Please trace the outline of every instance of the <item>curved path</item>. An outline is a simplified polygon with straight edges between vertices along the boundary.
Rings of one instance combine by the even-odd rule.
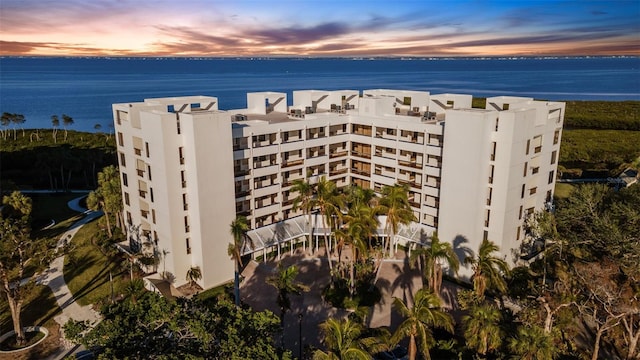
[[[55,259],[50,263],[49,268],[38,276],[36,282],[50,287],[55,297],[58,304],[62,310],[62,314],[55,316],[54,319],[61,327],[70,319],[81,321],[88,321],[93,327],[100,319],[99,314],[89,306],[81,306],[76,302],[65,281],[63,272],[64,260],[64,254]],[[57,249],[61,250],[73,237],[82,226],[102,215],[102,212],[98,212],[86,209],[80,206],[80,201],[84,196],[68,201],[68,207],[86,215],[80,220],[71,225],[68,230],[61,235],[57,245]],[[65,347],[72,347],[73,345],[64,343]],[[59,358],[55,356],[52,358]]]

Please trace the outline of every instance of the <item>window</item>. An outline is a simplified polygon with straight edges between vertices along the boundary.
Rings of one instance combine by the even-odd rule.
[[[130,212],[128,210],[126,214],[127,219],[127,223],[130,224],[132,224],[132,217]]]
[[[167,112],[171,112],[171,113],[175,112],[175,108],[174,105],[168,105],[167,108]]]
[[[504,103],[502,108],[504,109],[502,110],[509,110],[510,105],[506,103]]]
[[[495,131],[498,131],[499,125],[499,118],[496,118],[495,123]]]
[[[553,143],[554,145],[558,143],[559,142],[560,130],[561,129],[556,129],[554,133],[554,138]]]
[[[190,239],[188,238],[184,239],[187,241],[185,241],[186,247],[186,252],[187,254],[191,254]]]
[[[181,180],[182,188],[186,188],[186,181],[185,172],[183,169],[181,172]]]
[[[519,208],[519,216],[518,218],[519,220],[522,219],[523,212],[523,208],[522,204]]]
[[[532,170],[532,174],[537,174],[539,171],[539,167],[533,167]]]
[[[525,177],[527,176],[528,162],[526,162],[524,163],[523,176]]]
[[[155,209],[152,209],[151,214],[152,212],[152,220],[153,224],[156,224],[156,216]]]
[[[552,165],[556,163],[557,153],[557,152],[555,149],[553,152],[552,150],[551,156],[551,160],[550,164],[552,164]]]
[[[184,210],[188,210],[188,206],[187,195],[185,192],[183,195],[182,193],[183,209]]]
[[[177,134],[181,134],[180,118],[178,116],[176,119]]]
[[[124,146],[124,141],[123,134],[120,132],[117,133],[118,141],[119,146]]]
[[[516,240],[520,240],[521,228],[519,225],[517,228],[516,236]]]
[[[126,191],[124,194],[124,201],[126,205],[130,205],[130,200],[129,195]]]
[[[488,231],[486,230],[484,230],[483,235],[483,240],[486,240],[484,241],[488,240]]]
[[[492,142],[491,149],[491,153],[490,160],[493,161],[495,160],[496,152],[496,146],[497,146],[496,142]]]
[[[145,142],[145,147],[146,157],[150,157],[149,144],[148,142]]]
[[[179,161],[182,166],[185,162],[184,155],[184,149],[183,147],[179,147]]]
[[[126,167],[126,158],[124,153],[119,153],[120,162],[120,166],[122,167]]]
[[[184,219],[184,224],[185,232],[188,233],[190,231],[189,220],[188,216],[185,216]]]
[[[548,183],[549,184],[553,183],[553,182],[555,179],[554,174],[555,176],[555,174],[553,170],[549,172]]]
[[[128,187],[128,178],[126,173],[122,173],[122,179],[123,185]]]
[[[485,227],[489,227],[490,219],[490,211],[488,208],[485,213]]]
[[[536,194],[537,190],[537,187],[534,187],[530,189],[530,192],[529,190],[530,195],[532,195]]]
[[[148,178],[151,182],[152,178],[150,165],[147,165],[148,177]]]
[[[521,198],[524,198],[525,190],[525,184],[522,185],[521,194]]]
[[[150,198],[151,202],[154,202],[154,197],[153,188],[150,188]]]
[[[494,172],[494,165],[490,165],[489,172],[490,176],[489,174],[489,184],[493,184]]]
[[[552,190],[548,190],[546,196],[546,202],[551,202],[552,198]]]
[[[526,145],[526,155],[528,155],[530,150],[530,139],[528,139]]]

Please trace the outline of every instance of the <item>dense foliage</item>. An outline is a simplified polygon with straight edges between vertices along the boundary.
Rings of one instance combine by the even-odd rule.
[[[279,320],[272,312],[256,312],[238,307],[227,301],[210,301],[205,303],[195,298],[189,300],[181,298],[176,301],[171,301],[152,293],[146,293],[135,301],[129,299],[106,306],[101,310],[104,320],[83,336],[83,325],[71,321],[64,329],[88,348],[99,349],[101,359],[271,359],[290,358],[290,353],[281,354],[274,344],[274,336],[279,330]]]
[[[0,171],[2,175],[2,189],[10,189],[14,187],[58,190],[77,189],[77,188],[88,189],[95,188],[97,184],[97,174],[103,167],[116,164],[115,149],[115,141],[112,135],[101,133],[90,133],[69,131],[66,141],[62,136],[54,142],[51,130],[30,129],[23,132],[19,131],[16,137],[9,137],[0,140]]]
[[[566,101],[565,127],[571,128],[594,129],[640,130],[640,101]]]

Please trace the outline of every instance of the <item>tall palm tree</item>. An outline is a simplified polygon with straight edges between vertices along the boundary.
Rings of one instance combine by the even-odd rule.
[[[195,286],[198,280],[202,279],[202,274],[201,270],[199,266],[194,266],[189,268],[186,274],[186,280],[189,281],[189,282],[191,286]]]
[[[429,247],[417,249],[411,256],[414,263],[417,259],[422,259],[424,267],[425,276],[428,280],[430,289],[436,294],[440,294],[443,272],[443,264],[447,263],[450,269],[457,273],[460,264],[457,256],[453,250],[451,243],[440,242],[436,231],[434,232],[431,238],[431,243]]]
[[[228,244],[228,254],[234,262],[234,294],[236,306],[239,306],[240,302],[239,277],[239,269],[243,266],[242,261],[242,251],[244,242],[243,241],[249,228],[246,217],[242,216],[237,216],[230,225],[230,232],[233,238],[233,243]]]
[[[329,241],[329,233],[326,231],[329,223],[333,227],[335,221],[333,216],[338,217],[342,215],[341,210],[344,206],[344,198],[339,192],[334,182],[327,180],[325,176],[322,176],[316,185],[316,197],[311,200],[311,206],[319,209],[323,223],[324,234],[325,250],[332,279],[333,277],[333,268],[331,260]]]
[[[467,257],[464,263],[471,264],[473,272],[472,278],[474,289],[479,297],[483,297],[487,289],[493,289],[502,293],[506,291],[506,282],[504,277],[509,275],[509,267],[505,261],[492,254],[499,251],[499,247],[489,240],[484,239],[480,246],[476,257]]]
[[[501,315],[500,311],[494,306],[490,304],[478,304],[472,306],[469,310],[469,314],[463,317],[464,331],[464,336],[466,340],[466,345],[480,354],[485,355],[498,349],[502,343],[502,331],[500,327]]]
[[[139,278],[131,279],[126,285],[124,291],[128,298],[129,297],[132,303],[135,304],[142,293],[145,289],[143,280]]]
[[[313,356],[313,360],[367,360],[371,359],[371,355],[366,351],[366,344],[372,339],[362,338],[364,330],[362,325],[349,319],[338,320],[330,318],[319,326],[323,334],[323,342],[327,348],[326,352],[321,350],[316,350]]]
[[[279,264],[277,273],[267,279],[267,283],[277,289],[278,293],[277,299],[277,303],[281,311],[280,316],[281,326],[284,333],[284,317],[287,311],[291,309],[290,294],[300,295],[302,292],[310,290],[307,286],[298,282],[295,280],[298,274],[298,268],[294,265],[286,267],[281,263]],[[282,342],[282,346],[284,346],[284,335],[283,333]]]
[[[306,226],[307,226],[306,230],[308,234],[309,248],[309,253],[312,254],[313,242],[312,244],[313,235],[312,237],[311,219],[312,201],[314,190],[314,185],[305,180],[301,179],[297,179],[292,182],[293,185],[289,191],[298,193],[298,196],[294,200],[292,210],[296,211],[301,208],[307,218]]]
[[[541,327],[535,325],[531,326],[522,325],[518,327],[516,336],[509,339],[508,346],[509,350],[516,355],[518,359],[527,360],[551,360],[555,358],[557,354],[557,350],[554,344],[551,334],[546,334]]]
[[[408,355],[410,360],[415,360],[418,351],[417,344],[417,339],[420,343],[420,353],[424,359],[430,359],[429,348],[434,345],[434,340],[432,332],[432,327],[436,327],[443,328],[452,333],[454,322],[452,316],[441,309],[441,303],[439,297],[428,290],[423,288],[417,291],[414,297],[414,303],[413,307],[409,308],[406,303],[398,298],[394,298],[393,305],[398,312],[404,317],[404,321],[399,325],[392,337],[392,342],[396,343],[409,336],[409,344]]]
[[[355,262],[360,260],[367,254],[369,249],[367,239],[371,237],[376,230],[378,222],[375,216],[372,208],[365,204],[359,205],[352,203],[347,214],[344,217],[344,224],[342,228],[335,231],[335,235],[338,241],[338,248],[349,244],[352,254],[349,264],[349,274],[350,278],[349,287],[351,297],[355,294],[355,275],[354,266]],[[340,251],[339,252],[339,262],[341,260]]]
[[[398,231],[398,227],[401,223],[406,225],[417,220],[410,206],[408,199],[408,186],[397,184],[393,186],[384,186],[382,189],[382,195],[377,209],[378,212],[387,216],[385,227],[388,239],[384,247],[383,252],[385,252],[387,244],[389,247],[389,256],[393,256],[393,240]]]

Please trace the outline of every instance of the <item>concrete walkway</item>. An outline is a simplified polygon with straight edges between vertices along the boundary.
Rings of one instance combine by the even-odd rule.
[[[63,269],[64,263],[64,254],[53,260],[50,264],[49,268],[39,275],[35,281],[39,284],[48,285],[51,289],[63,313],[53,318],[60,325],[62,334],[62,327],[70,319],[81,321],[89,321],[90,325],[95,325],[100,319],[100,315],[89,306],[80,306],[73,297],[64,279]],[[67,204],[71,209],[79,212],[85,214],[84,218],[72,224],[66,232],[62,234],[57,244],[57,249],[61,251],[64,247],[73,237],[82,226],[102,215],[102,212],[97,212],[86,209],[80,206],[80,201],[84,196],[71,200]],[[62,340],[65,349],[54,355],[49,359],[60,359],[65,357],[69,351],[75,346]]]

